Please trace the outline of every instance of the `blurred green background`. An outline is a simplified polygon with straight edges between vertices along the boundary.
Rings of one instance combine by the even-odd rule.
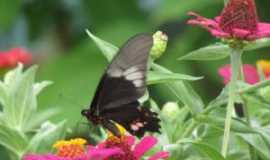
[[[158,30],[161,30],[168,34],[169,38],[168,48],[165,55],[157,61],[175,72],[188,74],[196,76],[204,76],[203,80],[191,82],[195,89],[203,98],[206,102],[218,95],[222,87],[222,80],[217,73],[218,68],[224,64],[228,63],[228,59],[220,61],[207,61],[203,62],[189,61],[177,61],[176,59],[195,49],[218,41],[212,37],[203,29],[186,25],[187,15],[187,11],[194,11],[208,17],[213,17],[219,14],[223,6],[223,0],[112,0],[114,1],[103,0],[0,0],[0,50],[8,50],[9,48],[21,46],[27,48],[33,53],[36,62],[40,65],[37,80],[50,80],[55,83],[43,92],[40,98],[39,104],[41,109],[52,107],[56,107],[62,110],[60,114],[52,120],[57,120],[68,119],[71,127],[76,125],[81,120],[80,109],[87,107],[90,103],[99,79],[107,64],[106,60],[98,49],[86,34],[85,29],[89,29],[97,36],[118,46],[120,46],[130,37],[137,33],[144,32],[149,32],[153,33]],[[150,89],[151,96],[161,105],[168,101],[172,101],[177,100],[162,86],[151,86]],[[254,51],[244,56],[244,62],[254,64],[257,59],[266,58],[270,59],[270,49],[262,49],[264,50]],[[270,21],[269,7],[270,5],[270,0],[256,0],[257,4],[258,12],[262,21]]]

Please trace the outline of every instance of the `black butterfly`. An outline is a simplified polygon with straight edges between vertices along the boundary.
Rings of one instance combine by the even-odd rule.
[[[151,35],[145,34],[140,34],[131,38],[120,50],[111,63],[102,77],[97,89],[90,108],[82,111],[82,115],[86,117],[90,121],[96,125],[100,124],[104,127],[112,132],[115,136],[120,136],[120,133],[115,123],[120,124],[132,134],[140,137],[143,136],[146,131],[159,132],[160,125],[159,124],[159,120],[156,113],[151,111],[147,107],[142,107],[138,101],[138,99],[144,95],[146,88],[146,80],[147,64],[150,50],[153,45],[153,39]]]

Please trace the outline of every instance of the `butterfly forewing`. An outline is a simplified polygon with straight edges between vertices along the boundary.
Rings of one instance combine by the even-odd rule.
[[[110,130],[115,134],[118,135],[116,127],[112,122],[116,122],[122,125],[132,133],[139,136],[143,135],[145,131],[152,131],[156,132],[159,128],[158,124],[159,120],[156,116],[156,114],[145,107],[141,108],[137,98],[143,97],[146,87],[146,78],[147,64],[150,50],[153,45],[153,40],[151,35],[145,34],[140,34],[130,39],[119,51],[108,67],[101,80],[90,108],[90,112],[86,113],[87,118],[93,121],[93,119],[102,119],[100,123],[106,128]]]

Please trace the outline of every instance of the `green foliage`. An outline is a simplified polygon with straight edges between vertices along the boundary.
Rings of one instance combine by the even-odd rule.
[[[45,81],[38,83],[34,82],[37,66],[33,66],[25,71],[23,71],[23,67],[20,63],[17,68],[8,72],[5,76],[3,81],[0,81],[1,91],[1,104],[3,109],[0,113],[0,144],[9,150],[12,157],[16,157],[16,159],[20,159],[27,152],[33,152],[38,151],[39,148],[45,144],[51,145],[51,140],[59,137],[59,136],[62,131],[64,124],[63,122],[56,124],[50,123],[45,121],[51,116],[56,114],[56,110],[52,109],[39,113],[37,111],[37,97],[43,89],[52,83],[49,81]],[[50,134],[51,138],[48,137]],[[48,141],[50,138],[50,142]]]

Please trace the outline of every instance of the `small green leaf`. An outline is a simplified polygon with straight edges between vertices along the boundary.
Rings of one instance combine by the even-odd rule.
[[[196,77],[188,75],[176,73],[166,73],[155,71],[149,71],[147,77],[147,82],[150,86],[152,84],[165,83],[170,81],[183,80],[194,81],[202,79],[204,77]]]
[[[115,46],[99,38],[94,35],[88,30],[86,30],[87,33],[91,39],[92,39],[102,52],[105,57],[106,57],[109,62],[111,61],[118,51],[118,48]]]
[[[223,59],[229,56],[230,52],[230,48],[227,45],[223,44],[215,44],[213,45],[212,45],[198,49],[189,53],[184,56],[179,58],[178,60],[202,60],[216,60]]]
[[[244,49],[247,50],[253,50],[262,48],[266,47],[270,47],[270,38],[264,38],[257,40],[253,42],[248,43],[247,47],[246,45]]]
[[[52,84],[54,83],[50,81],[43,81],[39,83],[35,83],[33,87],[35,97],[36,96],[43,90],[43,89]]]

